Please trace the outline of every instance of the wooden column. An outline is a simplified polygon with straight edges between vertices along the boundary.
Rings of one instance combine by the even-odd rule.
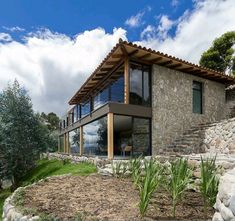
[[[60,145],[60,135],[58,138],[58,152],[62,152],[60,150],[61,143]]]
[[[83,127],[82,126],[78,129],[80,129],[80,154],[82,157],[83,153]]]
[[[67,134],[67,151],[68,155],[70,152],[70,148],[69,135],[69,131]]]
[[[129,87],[130,83],[129,82],[129,58],[127,57],[125,58],[124,67],[124,102],[125,104],[129,104]]]
[[[108,113],[107,118],[107,127],[108,135],[107,133],[108,139],[108,159],[111,159],[109,160],[113,159],[114,155],[114,142],[113,135],[114,137],[113,132],[113,117],[114,119],[113,113]]]
[[[66,133],[62,136],[64,136],[64,152],[65,154],[67,150],[66,149]]]

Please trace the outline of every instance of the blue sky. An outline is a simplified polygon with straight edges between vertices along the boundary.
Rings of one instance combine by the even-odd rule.
[[[0,31],[4,32],[8,31],[3,27],[19,27],[25,29],[25,32],[21,33],[17,32],[13,34],[15,39],[20,40],[20,37],[26,32],[33,31],[40,27],[47,28],[51,30],[72,36],[85,30],[90,30],[99,27],[103,27],[107,32],[111,32],[114,27],[125,27],[128,31],[128,39],[131,41],[139,40],[140,34],[146,23],[158,24],[159,20],[158,16],[165,14],[169,15],[170,19],[175,20],[183,14],[185,10],[191,10],[193,5],[191,0],[171,1],[173,0],[155,0],[147,1],[125,0],[117,1],[103,0],[99,1],[89,0],[84,1],[74,0],[55,0],[57,1],[47,0],[40,1],[24,0],[19,1],[15,0],[1,1],[0,14]],[[134,28],[128,26],[124,22],[130,17],[139,13],[143,13],[142,17],[143,21],[138,27]],[[174,34],[172,29],[170,34]]]
[[[139,0],[100,1],[58,0],[1,0],[0,5],[0,90],[6,87],[8,83],[16,79],[27,89],[32,99],[35,111],[54,112],[61,115],[69,108],[68,101],[99,64],[120,38],[187,60],[197,64],[202,53],[209,48],[215,38],[221,36],[224,32],[235,30],[235,0],[151,0],[147,1]]]

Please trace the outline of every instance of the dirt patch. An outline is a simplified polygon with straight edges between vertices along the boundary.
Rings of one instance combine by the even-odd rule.
[[[51,214],[61,220],[73,220],[76,218],[86,217],[86,220],[140,220],[139,211],[138,207],[139,197],[138,191],[133,188],[133,183],[128,179],[121,179],[96,175],[79,177],[79,176],[55,177],[26,189],[24,197],[24,206],[27,208],[36,208],[38,212],[46,214]],[[200,194],[193,192],[187,192],[184,200],[177,208],[177,220],[195,220],[204,219],[203,206],[203,202]],[[167,220],[171,219],[172,210],[171,199],[164,191],[158,191],[152,200],[148,210],[146,218],[150,220],[155,219]],[[210,209],[209,213],[211,218],[213,213],[213,209]]]

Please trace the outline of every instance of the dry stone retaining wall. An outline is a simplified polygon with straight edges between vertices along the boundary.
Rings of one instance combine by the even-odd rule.
[[[203,144],[203,148],[200,149],[205,149],[206,152],[215,153],[235,154],[235,118],[231,118],[231,119],[224,120],[220,122],[214,124],[208,128],[204,130],[204,133],[202,133]]]

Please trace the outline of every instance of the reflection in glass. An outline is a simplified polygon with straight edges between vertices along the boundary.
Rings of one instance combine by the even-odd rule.
[[[124,79],[123,74],[120,78],[111,85],[111,101],[118,102],[119,102],[123,103],[124,101]]]
[[[94,97],[94,109],[96,109],[103,105],[108,101],[109,97],[109,88],[107,88],[105,89],[99,93]]]
[[[84,155],[94,155],[107,156],[107,117],[103,117],[84,126],[83,127],[83,140],[84,142],[83,147]]]
[[[149,66],[132,63],[130,65],[130,104],[132,104],[150,106],[150,70]]]
[[[83,117],[89,114],[91,110],[90,109],[90,100],[85,103],[81,105],[81,117]]]
[[[133,66],[132,64],[132,68],[130,70],[130,103],[133,104],[141,105],[142,103],[142,67],[140,66]]]
[[[72,131],[69,132],[69,141],[70,153],[75,154],[79,154],[80,152],[80,132],[79,128],[77,129],[76,129]]]
[[[117,156],[137,156],[144,155],[142,156],[150,155],[150,119],[138,118],[132,117],[130,116],[114,115],[114,155]]]

